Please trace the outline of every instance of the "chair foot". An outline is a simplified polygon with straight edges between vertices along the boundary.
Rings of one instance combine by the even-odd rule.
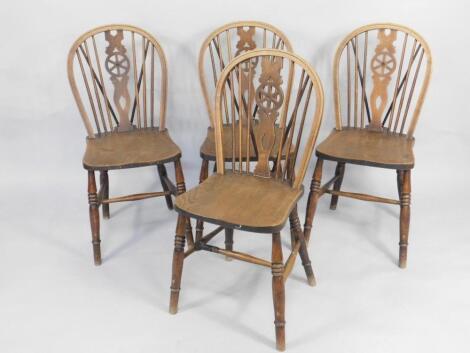
[[[279,232],[273,233],[272,240],[272,282],[273,300],[275,315],[275,321],[276,347],[278,351],[285,351],[285,292],[283,276],[284,271],[282,251],[282,246]]]
[[[230,228],[225,228],[225,249],[229,251],[232,251],[233,249],[233,238],[234,230]],[[227,261],[231,261],[233,260],[231,257],[225,256],[225,260]]]
[[[176,314],[178,310],[178,304],[181,281],[183,266],[184,258],[185,236],[187,218],[180,215],[178,215],[177,225],[176,229],[174,250],[172,268],[171,290],[170,299],[169,312],[172,314]]]
[[[100,236],[100,228],[99,209],[99,205],[96,186],[95,175],[94,171],[88,171],[88,193],[89,213],[91,229],[92,237],[92,243],[94,260],[94,264],[97,266],[101,265],[102,261],[101,259]]]

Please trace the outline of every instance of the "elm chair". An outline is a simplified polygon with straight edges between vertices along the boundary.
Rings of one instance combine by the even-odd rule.
[[[109,203],[138,200],[154,197],[164,196],[169,209],[173,208],[172,196],[185,191],[184,179],[180,161],[181,151],[171,138],[165,126],[167,91],[167,73],[166,60],[160,44],[147,32],[139,28],[126,25],[109,25],[96,28],[84,34],[73,44],[68,57],[68,76],[72,91],[87,132],[86,151],[83,160],[83,166],[88,172],[88,197],[94,259],[96,265],[101,265],[100,232],[100,222],[98,208],[102,206],[103,218],[110,218]],[[108,174],[109,170],[150,166],[155,165],[164,191],[143,193],[110,198]],[[176,186],[171,182],[166,171],[165,163],[174,163],[176,178]],[[100,171],[100,188],[97,193],[95,171]]]
[[[307,206],[307,215],[304,227],[305,237],[308,241],[314,215],[319,197],[325,194],[331,194],[330,210],[336,209],[339,196],[369,201],[400,205],[399,252],[399,266],[405,269],[407,261],[407,252],[410,214],[411,170],[414,166],[413,137],[430,78],[432,61],[429,47],[423,38],[414,31],[403,26],[388,23],[364,26],[354,31],[345,38],[338,47],[334,60],[334,102],[336,117],[336,127],[326,139],[316,149],[317,161],[312,180]],[[347,163],[396,170],[399,200],[358,193],[340,191]],[[321,187],[322,168],[324,160],[336,162],[336,169],[334,177]]]
[[[292,53],[292,47],[287,37],[278,29],[270,24],[254,21],[239,21],[224,25],[211,33],[202,44],[199,55],[199,75],[201,87],[208,113],[210,125],[207,130],[207,135],[200,149],[200,155],[202,159],[200,175],[200,183],[208,177],[209,171],[209,165],[211,161],[215,162],[216,156],[214,132],[213,103],[215,96],[215,89],[219,76],[227,64],[235,57],[255,49],[270,48],[285,50]],[[233,250],[233,229],[227,228],[225,232],[225,246],[227,250]],[[224,150],[225,160],[229,161],[232,157],[231,145],[228,140],[224,140]],[[196,232],[203,234],[203,221],[198,221],[196,225]],[[252,149],[250,160],[256,160],[256,149]],[[230,130],[230,125],[224,124],[224,130]],[[273,153],[271,160],[275,158]]]
[[[302,184],[321,123],[323,108],[323,93],[321,83],[316,73],[305,61],[295,54],[273,49],[261,49],[242,54],[227,65],[221,74],[217,84],[214,117],[217,172],[192,189],[176,198],[175,209],[179,214],[176,229],[171,286],[170,312],[176,314],[184,259],[195,251],[204,250],[224,255],[236,259],[271,268],[277,349],[283,350],[285,346],[284,297],[284,283],[291,271],[298,254],[300,256],[310,285],[315,285],[315,280],[297,213],[297,203],[303,192]],[[209,244],[210,240],[224,228],[268,234],[272,237],[272,257],[270,261],[239,252],[220,248]],[[185,250],[185,229],[190,218],[218,225],[216,230],[203,236],[199,232],[194,240],[186,232],[186,238],[191,239]],[[284,264],[283,260],[280,233],[288,218],[294,227],[295,241],[290,255]],[[227,162],[224,147],[231,146],[232,157]],[[259,157],[253,161],[251,153],[256,143]],[[225,129],[227,123],[232,129]]]

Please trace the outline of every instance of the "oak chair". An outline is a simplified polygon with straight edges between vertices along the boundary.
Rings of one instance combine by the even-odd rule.
[[[172,196],[185,191],[185,185],[180,160],[181,152],[177,145],[173,142],[165,126],[167,91],[167,71],[165,55],[159,43],[147,32],[139,28],[127,25],[109,25],[96,28],[84,34],[72,45],[68,57],[68,77],[72,91],[87,132],[86,152],[83,158],[83,166],[88,172],[88,197],[94,259],[95,265],[101,265],[99,206],[102,206],[103,219],[110,218],[109,204],[164,196],[169,209],[173,209]],[[117,169],[141,167],[155,165],[164,191],[143,193],[110,198],[108,171]],[[165,163],[174,163],[176,178],[176,187],[167,175]],[[97,193],[95,171],[100,171],[100,188]]]
[[[349,197],[354,199],[400,205],[399,267],[406,268],[410,214],[411,170],[414,166],[413,137],[430,79],[432,62],[430,50],[424,39],[414,31],[403,26],[387,23],[364,26],[354,31],[345,38],[338,47],[334,60],[334,102],[336,117],[336,127],[328,137],[316,149],[317,161],[312,179],[307,206],[307,213],[304,229],[305,238],[309,239],[313,218],[319,197],[325,194],[331,194],[330,210],[336,209],[339,196]],[[347,163],[362,165],[396,170],[399,200],[358,193],[340,191]],[[337,163],[334,177],[321,187],[322,168],[324,159]]]
[[[215,90],[218,79],[223,70],[233,58],[255,49],[279,49],[292,52],[292,47],[287,37],[277,28],[269,24],[256,21],[240,21],[227,24],[215,30],[206,38],[201,47],[198,60],[200,84],[207,110],[210,124],[208,128],[206,137],[200,148],[200,155],[202,159],[200,174],[200,183],[208,177],[210,162],[214,161],[214,172],[216,157],[214,130],[214,110],[213,103],[215,96]],[[233,229],[227,228],[225,232],[225,247],[228,251],[233,249]],[[232,147],[227,138],[224,142],[224,160],[229,161],[232,157]],[[196,233],[203,234],[203,221],[198,221],[196,225]],[[256,151],[252,150],[250,158],[256,160]],[[225,123],[223,129],[231,129]],[[273,153],[271,160],[275,158]],[[223,109],[227,109],[226,104]]]
[[[176,198],[175,208],[179,214],[176,229],[171,286],[170,312],[176,314],[184,259],[195,251],[204,250],[225,255],[232,258],[271,268],[277,349],[285,349],[284,293],[284,283],[291,271],[298,254],[300,256],[310,285],[315,285],[315,280],[297,212],[297,203],[303,192],[302,184],[319,130],[323,111],[323,90],[317,74],[305,61],[295,54],[273,49],[259,49],[240,55],[227,65],[220,75],[216,89],[214,116],[214,129],[217,172],[192,189]],[[270,261],[239,252],[210,245],[209,241],[225,228],[272,234],[272,256]],[[291,253],[286,262],[283,261],[280,233],[288,218],[295,237]],[[186,230],[190,218],[219,225],[215,230],[205,235],[198,231],[194,240]],[[227,162],[226,146],[230,146],[231,156]],[[258,159],[253,159],[252,150],[257,150]],[[189,242],[185,249],[185,237]]]

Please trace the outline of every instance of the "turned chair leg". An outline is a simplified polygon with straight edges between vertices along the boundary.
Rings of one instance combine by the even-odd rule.
[[[296,241],[300,242],[299,254],[307,277],[308,283],[311,286],[315,286],[316,282],[312,266],[309,257],[308,253],[307,246],[304,235],[301,229],[300,222],[298,215],[297,206],[295,206],[289,217],[291,224],[293,227],[294,233],[296,236]]]
[[[402,176],[400,204],[400,240],[399,245],[400,249],[399,254],[399,268],[406,268],[407,262],[407,255],[408,241],[410,218],[410,209],[411,187],[411,170],[406,170],[402,172]]]
[[[167,177],[167,173],[166,168],[164,164],[158,164],[157,167],[158,172],[159,176],[162,186],[163,190],[166,192],[170,191],[168,187],[168,186],[164,180],[165,177]],[[173,208],[173,203],[171,195],[166,195],[165,198],[168,210],[172,210]]]
[[[310,237],[313,220],[317,205],[320,194],[323,160],[318,158],[312,178],[307,204],[306,217],[304,227],[304,234],[305,240],[308,244]]]
[[[285,292],[283,276],[284,271],[282,250],[282,246],[279,232],[273,233],[272,240],[272,280],[273,300],[275,316],[276,347],[280,351],[285,351]]]
[[[95,265],[101,265],[100,233],[99,207],[95,177],[94,171],[90,170],[88,173],[88,193],[89,211],[90,221],[92,236],[92,240],[94,260]]]
[[[205,159],[203,159],[201,165],[199,182],[200,184],[207,179],[209,170],[209,161]],[[203,221],[201,220],[197,220],[196,223],[196,241],[198,241],[202,238],[203,234],[203,228],[204,230]]]
[[[186,192],[186,190],[183,171],[182,168],[180,159],[178,159],[174,162],[175,170],[175,176],[177,188],[177,196]],[[188,219],[185,226],[186,231],[185,232],[187,242],[189,247],[194,247],[194,241],[191,224],[189,219]]]
[[[339,177],[338,178],[335,182],[333,188],[334,191],[340,191],[344,175],[345,167],[345,163],[341,162],[338,162],[336,168],[335,173],[335,177]],[[335,210],[337,206],[338,200],[338,195],[332,195],[330,204],[330,208],[331,210]]]
[[[109,182],[108,171],[101,171],[100,174],[100,186],[103,190],[103,198],[108,200],[109,196]],[[102,204],[102,210],[103,218],[105,219],[109,219],[110,217],[109,204]]]
[[[173,259],[172,268],[171,290],[169,312],[172,314],[176,314],[178,309],[178,304],[181,281],[183,266],[184,258],[185,236],[185,232],[187,220],[183,215],[178,215],[177,225],[176,230],[175,237]]]

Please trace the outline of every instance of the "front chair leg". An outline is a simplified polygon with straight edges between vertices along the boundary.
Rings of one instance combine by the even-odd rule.
[[[170,191],[164,179],[167,177],[167,173],[166,168],[164,164],[158,164],[157,167],[158,172],[162,187],[165,192],[169,192]],[[168,209],[171,210],[173,209],[173,203],[171,195],[165,195],[166,204]]]
[[[285,351],[285,292],[283,276],[284,270],[282,250],[282,246],[279,232],[273,233],[272,235],[272,280],[273,300],[275,316],[276,347],[280,351]]]
[[[336,168],[335,173],[335,177],[339,177],[338,178],[334,183],[333,190],[338,191],[340,191],[344,175],[345,167],[345,163],[341,162],[338,162]],[[338,200],[338,195],[332,195],[330,204],[330,208],[331,210],[335,210],[337,206]]]
[[[169,312],[172,314],[176,314],[178,309],[178,304],[180,288],[183,266],[184,258],[185,236],[185,232],[187,220],[183,215],[178,215],[174,246],[174,250],[172,266],[171,292],[170,299],[170,303]]]
[[[399,244],[400,248],[399,255],[399,268],[406,268],[407,262],[407,253],[408,241],[410,218],[410,209],[411,187],[411,170],[406,170],[402,172],[403,179],[402,184],[400,202],[400,240]]]
[[[320,195],[322,172],[323,160],[320,158],[318,158],[312,178],[307,204],[306,217],[304,227],[304,236],[307,243],[308,244],[310,237],[313,220],[317,205]]]
[[[300,222],[298,215],[297,207],[296,205],[291,213],[289,218],[294,230],[296,237],[296,241],[300,242],[299,254],[307,277],[308,283],[311,286],[315,286],[316,282],[312,267],[311,262],[309,258],[307,247],[304,235],[301,229]]]
[[[99,208],[99,204],[97,195],[97,191],[94,171],[90,170],[88,172],[88,193],[89,211],[90,221],[92,236],[92,240],[94,260],[95,265],[101,265],[102,260],[101,260],[100,237],[100,231]]]
[[[234,229],[230,228],[225,228],[225,249],[229,251],[232,251],[233,249],[233,239]],[[227,261],[231,261],[232,259],[233,258],[227,256],[225,257]]]
[[[101,171],[100,174],[100,186],[103,190],[103,194],[102,194],[104,199],[108,199],[109,197],[109,182],[108,171]],[[109,219],[110,217],[109,204],[102,204],[102,210],[103,218],[105,219]]]

